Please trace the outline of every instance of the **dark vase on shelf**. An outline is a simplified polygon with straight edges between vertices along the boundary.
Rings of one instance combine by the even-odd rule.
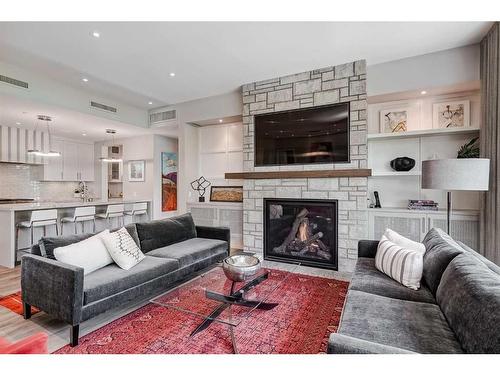
[[[390,165],[393,170],[400,172],[406,172],[411,170],[415,165],[415,160],[411,158],[407,157],[399,157],[392,160],[391,159]]]

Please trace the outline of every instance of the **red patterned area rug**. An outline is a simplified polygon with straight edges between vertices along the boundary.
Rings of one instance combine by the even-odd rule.
[[[17,314],[22,315],[23,315],[23,305],[21,296],[21,292],[20,291],[3,297],[0,297],[0,306],[2,306],[8,309]],[[32,307],[32,315],[33,315],[39,312],[38,308]]]
[[[348,282],[299,274],[293,274],[288,277],[283,285],[271,295],[267,302],[279,302],[278,306],[269,311],[256,310],[234,329],[239,354],[268,354],[272,353],[293,354],[306,354],[325,353],[329,334],[337,330],[348,286]],[[68,345],[54,352],[58,354],[199,354],[232,354],[232,347],[228,326],[215,322],[205,330],[192,337],[188,337],[193,330],[203,319],[184,313],[153,304],[149,304],[81,338],[79,346],[72,348]],[[285,271],[271,270],[270,277],[277,277]]]

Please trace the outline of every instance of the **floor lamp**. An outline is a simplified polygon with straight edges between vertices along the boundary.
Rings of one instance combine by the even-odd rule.
[[[434,189],[447,191],[447,233],[450,234],[450,219],[452,207],[451,198],[451,191],[487,191],[489,184],[489,167],[490,163],[489,159],[471,158],[463,159],[443,159],[422,161],[422,189]]]

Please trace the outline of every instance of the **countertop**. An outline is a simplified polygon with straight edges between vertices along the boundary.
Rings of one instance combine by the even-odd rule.
[[[8,204],[4,204],[0,205],[0,211],[29,211],[43,209],[56,209],[69,208],[89,206],[100,206],[114,204],[128,204],[144,202],[151,202],[151,199],[110,199],[105,201],[101,200],[98,200],[90,202],[84,202],[76,200],[69,201],[53,202],[38,202],[30,203]]]

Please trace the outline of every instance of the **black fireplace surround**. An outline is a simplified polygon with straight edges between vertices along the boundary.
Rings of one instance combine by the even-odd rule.
[[[264,198],[264,259],[269,260],[287,262],[299,262],[303,265],[336,270],[338,269],[338,200],[310,199],[284,199]]]

